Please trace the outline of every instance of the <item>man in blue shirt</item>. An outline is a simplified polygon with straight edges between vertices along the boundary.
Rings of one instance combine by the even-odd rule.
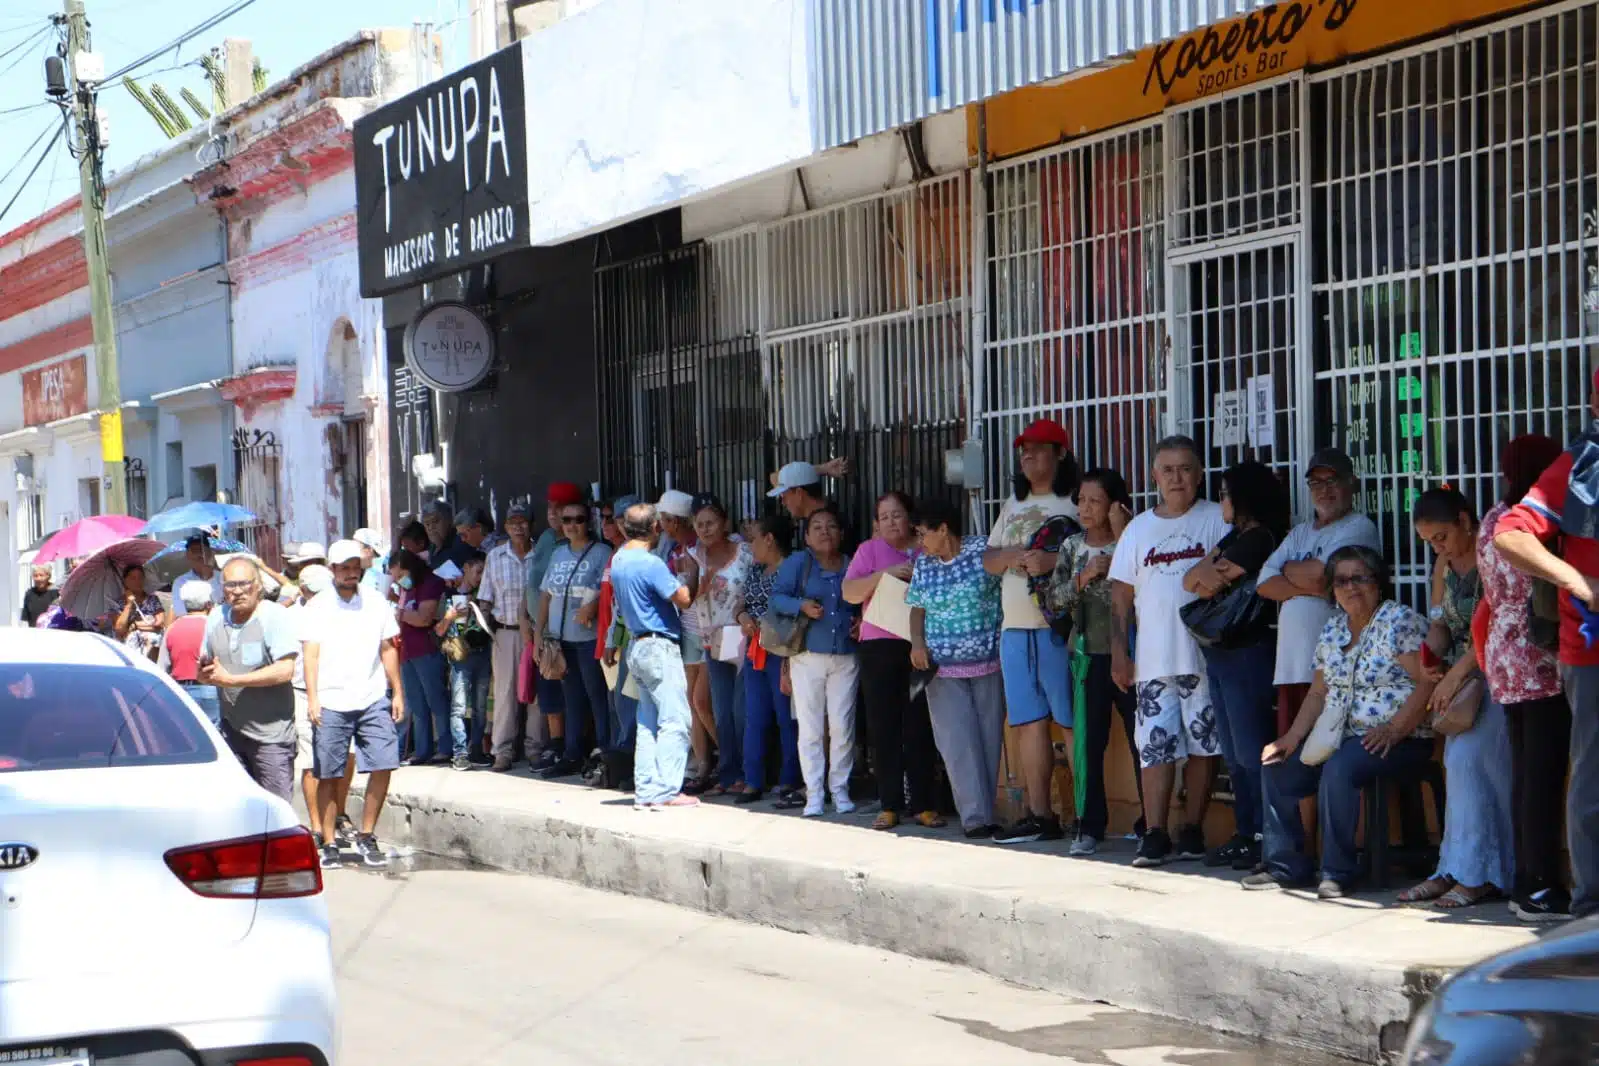
[[[611,577],[615,607],[631,636],[626,667],[640,690],[634,766],[636,808],[697,807],[698,799],[682,793],[691,729],[691,713],[680,645],[682,632],[679,612],[691,604],[698,575],[691,564],[685,585],[654,552],[661,535],[659,516],[653,504],[639,504],[625,510],[619,524],[627,540],[612,558]],[[607,662],[614,665],[617,654],[614,648],[607,651]]]

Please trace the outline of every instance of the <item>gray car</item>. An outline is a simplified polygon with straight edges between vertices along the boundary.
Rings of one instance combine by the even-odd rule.
[[[1599,1062],[1599,917],[1572,923],[1528,945],[1487,959],[1445,980],[1412,1025],[1401,1062],[1407,1066],[1569,1066]]]

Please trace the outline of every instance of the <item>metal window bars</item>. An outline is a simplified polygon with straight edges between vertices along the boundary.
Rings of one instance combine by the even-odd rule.
[[[943,453],[962,441],[968,372],[969,204],[965,174],[953,176],[726,234],[677,251],[603,268],[596,274],[597,344],[600,360],[602,469],[606,491],[655,493],[668,486],[718,493],[740,519],[766,511],[767,473],[787,461],[845,455],[856,471],[836,487],[851,518],[866,530],[876,493],[895,486],[918,496],[953,494],[942,478]]]
[[[1141,506],[1150,502],[1151,446],[1167,430],[1164,128],[1156,122],[994,166],[990,171],[989,277],[992,287],[982,403],[988,469],[984,502],[991,520],[1008,490],[1014,469],[1012,440],[1022,427],[1039,416],[1060,420],[1083,467],[1110,466],[1123,473]]]
[[[1565,442],[1585,425],[1589,359],[1599,301],[1599,205],[1596,201],[1596,7],[1582,3],[1522,18],[1315,79],[1312,102],[1318,128],[1313,163],[1316,423],[1328,440],[1348,448],[1364,478],[1364,510],[1380,523],[1388,555],[1416,603],[1424,599],[1431,560],[1411,530],[1409,512],[1420,490],[1448,481],[1485,510],[1498,495],[1499,451],[1513,436],[1538,431]]]

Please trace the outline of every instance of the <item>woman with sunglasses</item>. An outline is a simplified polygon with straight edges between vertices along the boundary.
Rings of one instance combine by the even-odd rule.
[[[536,624],[541,641],[558,641],[567,667],[560,681],[564,702],[564,754],[543,776],[554,778],[574,775],[583,770],[586,725],[592,723],[593,742],[602,752],[610,748],[610,712],[606,685],[597,652],[600,583],[612,553],[610,545],[594,540],[591,524],[592,516],[587,502],[561,504],[557,515],[563,540],[555,550],[541,584]]]
[[[1427,633],[1427,620],[1394,598],[1389,570],[1383,556],[1366,547],[1349,546],[1334,552],[1328,562],[1328,580],[1338,611],[1324,627],[1315,652],[1312,687],[1287,733],[1266,746],[1262,754],[1264,807],[1264,871],[1244,878],[1243,887],[1256,890],[1316,885],[1319,899],[1338,899],[1349,893],[1358,871],[1356,840],[1361,808],[1361,789],[1377,777],[1401,775],[1432,758],[1432,733],[1426,726],[1434,684],[1424,672],[1419,655]],[[1302,748],[1323,712],[1343,717],[1342,741],[1331,757],[1317,766],[1302,761]],[[1317,795],[1321,848],[1320,876],[1308,854],[1299,806],[1301,798]]]

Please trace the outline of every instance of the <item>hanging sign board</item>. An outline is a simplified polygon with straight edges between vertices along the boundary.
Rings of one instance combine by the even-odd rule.
[[[375,297],[454,273],[529,244],[527,158],[522,49],[514,44],[356,120],[354,127],[354,163],[361,295]]]
[[[479,385],[492,369],[494,358],[494,335],[489,326],[477,312],[463,304],[446,302],[432,305],[422,310],[406,329],[404,342],[407,364],[415,376],[431,388],[440,392],[461,392]]]
[[[83,414],[88,410],[86,357],[79,355],[47,366],[26,371],[22,375],[23,425],[34,426]]]

